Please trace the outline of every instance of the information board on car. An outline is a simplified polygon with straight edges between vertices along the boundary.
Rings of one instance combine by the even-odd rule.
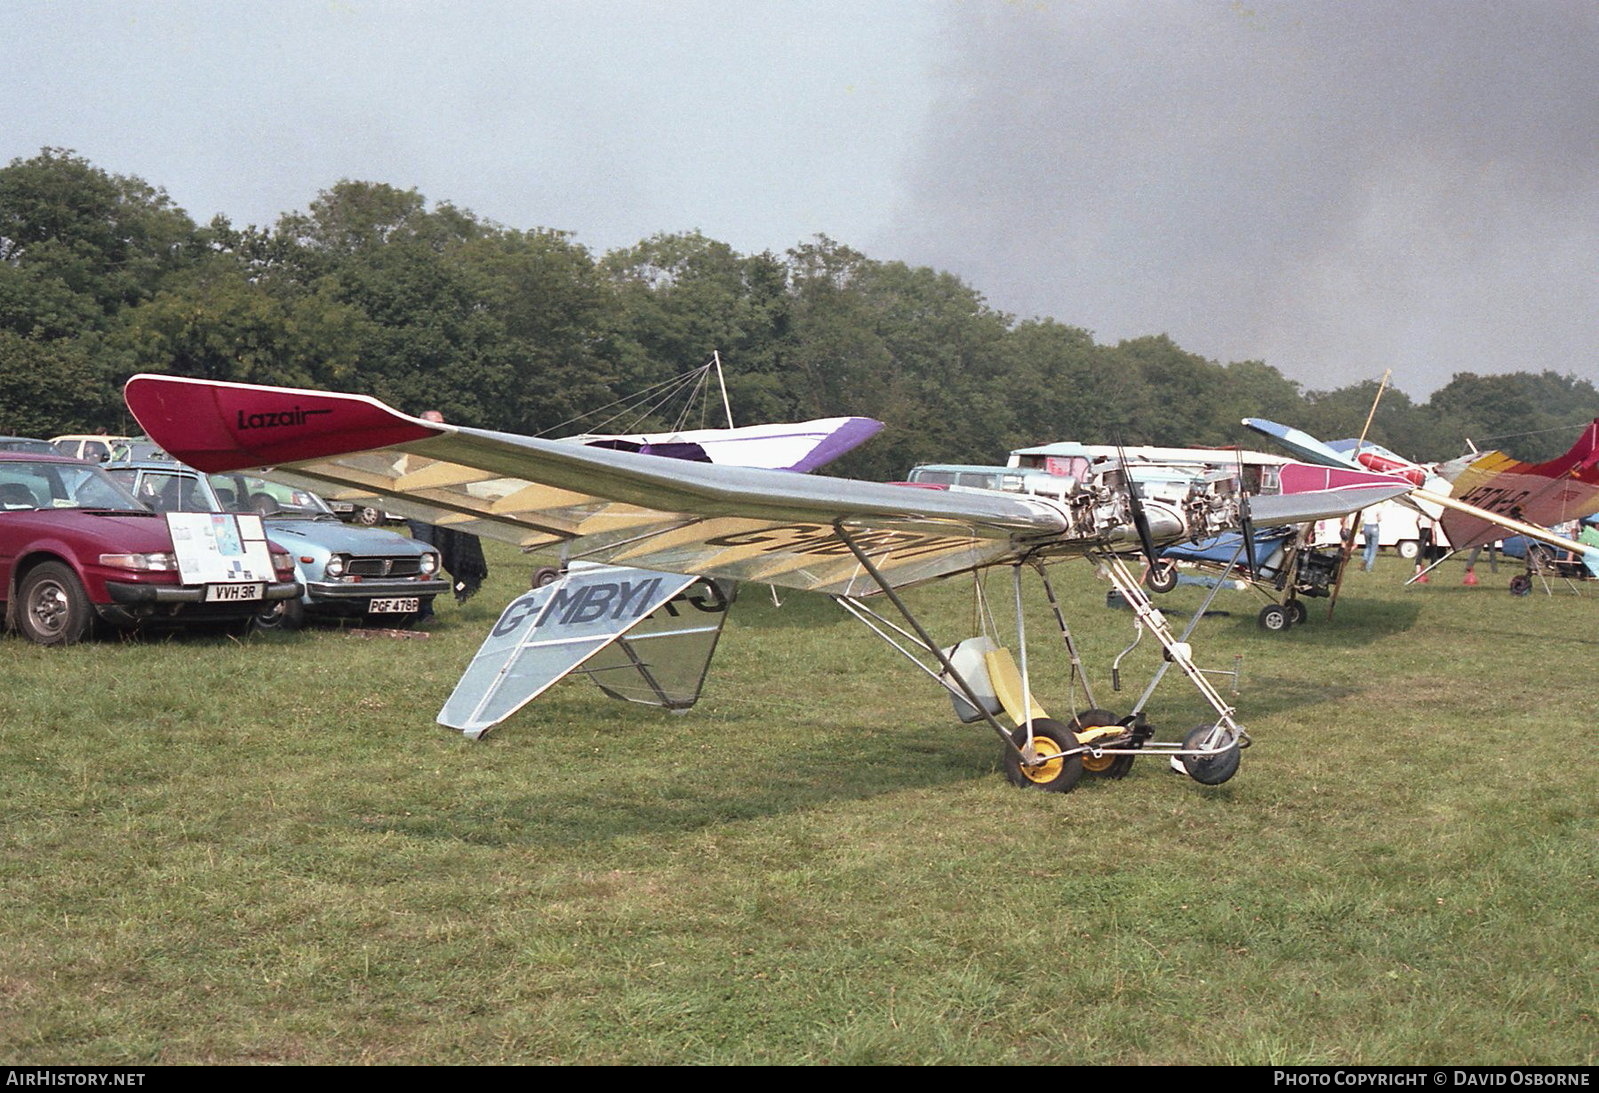
[[[181,579],[186,584],[231,585],[265,584],[273,579],[269,546],[260,516],[250,514],[232,514],[172,512],[165,515],[174,547]],[[207,599],[260,598],[260,591],[253,597],[243,594],[247,588],[234,592],[221,592]]]

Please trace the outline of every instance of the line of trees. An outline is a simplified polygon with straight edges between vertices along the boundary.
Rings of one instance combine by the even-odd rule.
[[[662,234],[598,257],[558,230],[509,228],[383,183],[341,181],[269,228],[235,228],[221,215],[201,226],[143,179],[113,175],[62,148],[0,167],[0,431],[28,436],[131,427],[119,386],[138,371],[369,393],[413,412],[435,406],[454,422],[538,434],[704,363],[713,349],[722,352],[734,415],[741,423],[863,413],[886,421],[885,433],[838,468],[840,473],[895,479],[916,462],[995,462],[1013,447],[1064,439],[1169,444],[1223,444],[1241,440],[1240,417],[1264,415],[1331,438],[1358,434],[1376,392],[1375,382],[1310,392],[1261,361],[1218,363],[1186,351],[1162,334],[1100,345],[1088,331],[1046,318],[1020,320],[988,306],[979,292],[951,274],[870,257],[822,236],[778,254],[743,255],[698,233]],[[1463,371],[1422,405],[1391,389],[1383,398],[1370,436],[1422,460],[1457,456],[1464,440],[1520,435],[1505,447],[1524,458],[1548,458],[1570,444],[1576,423],[1599,415],[1599,391],[1573,376],[1542,370],[1489,377]]]

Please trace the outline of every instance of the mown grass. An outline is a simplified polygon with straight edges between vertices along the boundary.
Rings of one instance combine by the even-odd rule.
[[[423,641],[361,640],[332,629],[249,640],[185,637],[42,650],[4,639],[10,684],[0,696],[0,766],[6,787],[0,881],[0,1055],[15,1063],[375,1062],[746,1063],[1593,1063],[1599,1051],[1599,951],[1594,596],[1509,597],[1501,576],[1467,590],[1452,567],[1426,588],[1401,589],[1401,562],[1351,576],[1336,617],[1273,637],[1255,629],[1256,600],[1225,593],[1195,638],[1205,664],[1245,659],[1240,717],[1256,738],[1235,781],[1209,790],[1142,759],[1124,782],[1086,781],[1069,796],[1017,792],[1005,784],[987,731],[958,725],[940,693],[826,601],[750,587],[734,611],[705,700],[683,717],[610,703],[583,679],[567,681],[481,744],[435,727],[433,717],[492,617],[525,577],[527,560],[491,546],[492,586]],[[1104,704],[1125,712],[1156,656],[1146,640],[1122,695],[1108,692],[1108,663],[1129,637],[1129,615],[1104,608],[1105,586],[1080,562],[1055,568]],[[950,640],[971,632],[969,595],[953,584],[912,594]],[[1204,709],[1172,678],[1150,706],[1168,738],[1203,720]],[[1034,621],[1035,673],[1061,666],[1057,643]],[[1035,676],[1047,706],[1067,705],[1054,677]],[[1182,588],[1166,602],[1191,611],[1199,594]]]

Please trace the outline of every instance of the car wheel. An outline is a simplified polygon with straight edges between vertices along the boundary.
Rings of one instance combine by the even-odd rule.
[[[253,618],[253,629],[266,632],[283,632],[297,630],[303,627],[305,620],[305,611],[303,603],[299,599],[289,598],[271,603]]]
[[[40,645],[63,645],[78,642],[87,635],[93,620],[93,609],[81,584],[71,569],[61,563],[47,562],[36,566],[27,573],[19,588],[18,626],[25,637]]]

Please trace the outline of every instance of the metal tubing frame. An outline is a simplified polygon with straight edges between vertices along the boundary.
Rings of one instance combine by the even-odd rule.
[[[1177,639],[1181,643],[1185,644],[1209,608],[1244,553],[1244,546],[1242,542],[1216,583],[1212,585],[1201,605]],[[1173,662],[1163,658],[1162,662],[1130,713],[1135,716],[1142,712]],[[1237,674],[1236,669],[1231,673],[1215,669],[1211,674],[1231,675],[1234,683],[1233,691],[1237,694]]]
[[[1227,703],[1209,681],[1204,672],[1195,666],[1187,652],[1171,634],[1162,614],[1152,604],[1120,556],[1107,551],[1090,555],[1102,564],[1113,584],[1132,608],[1139,624],[1153,634],[1163,647],[1168,658],[1182,670],[1190,682],[1217,714],[1216,727],[1224,729],[1244,747],[1250,740],[1247,732],[1233,720],[1235,709]],[[1175,754],[1213,754],[1222,748],[1187,753],[1175,748]],[[1174,750],[1160,748],[1152,743],[1145,745],[1146,750]]]
[[[1040,761],[1032,749],[1031,693],[1024,673],[1022,682],[1027,743],[1018,746],[1010,732],[986,709],[968,682],[842,524],[835,521],[834,530],[874,582],[911,628],[910,633],[852,597],[833,595],[836,602],[951,693],[959,695],[973,707],[1007,747],[1018,753],[1029,766]],[[1251,741],[1247,732],[1233,720],[1233,710],[1186,655],[1179,655],[1163,616],[1151,603],[1120,557],[1106,550],[1089,556],[1104,565],[1113,583],[1132,606],[1140,623],[1154,633],[1168,654],[1169,662],[1178,664],[1195,687],[1217,713],[1217,720],[1199,748],[1185,748],[1181,743],[1146,741],[1137,747],[1080,745],[1059,755],[1151,755],[1213,757],[1235,746],[1248,747]],[[937,660],[943,674],[935,673],[885,631],[892,630],[908,640],[913,638],[918,646]],[[1017,587],[1016,607],[1021,608],[1019,566],[1015,575]],[[1024,626],[1018,609],[1018,632]],[[1062,632],[1069,633],[1061,616]]]
[[[1081,686],[1088,710],[1098,708],[1085,671],[1079,651],[1071,634],[1070,629],[1043,564],[1038,562],[1035,566],[1066,649],[1071,670],[1068,683],[1069,697],[1075,717],[1076,712],[1074,696],[1076,687]]]
[[[841,522],[834,521],[834,530],[884,595],[895,607],[910,626],[923,648],[937,659],[944,673],[954,680],[962,695],[990,726],[1006,746],[1018,752],[1026,763],[1034,766],[1036,759],[1031,744],[1031,708],[1027,708],[1027,744],[1019,747],[1012,738],[1011,734],[984,705],[974,690],[906,604]],[[842,602],[845,597],[834,597]]]

